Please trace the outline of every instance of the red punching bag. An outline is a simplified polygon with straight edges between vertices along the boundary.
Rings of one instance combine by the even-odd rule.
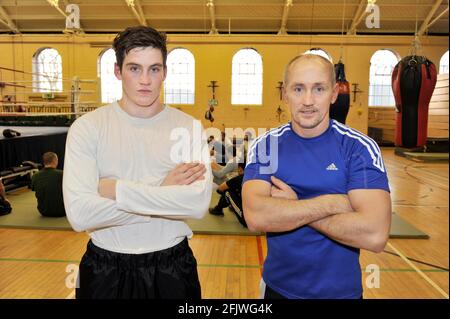
[[[420,147],[426,145],[427,135],[428,113],[429,103],[435,87],[437,78],[437,74],[435,65],[425,57],[419,56],[407,56],[398,62],[393,71],[392,76],[392,88],[396,105],[396,118],[395,145],[408,148]]]
[[[346,118],[348,114],[350,105],[350,95],[349,84],[345,77],[344,64],[340,62],[335,65],[336,81],[339,87],[339,91],[338,96],[335,103],[331,104],[330,109],[330,118],[334,119],[338,121],[343,124],[345,124]]]

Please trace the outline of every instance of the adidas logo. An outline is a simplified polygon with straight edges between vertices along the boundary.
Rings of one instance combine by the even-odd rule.
[[[338,169],[334,163],[330,164],[326,169],[327,170],[332,170],[337,171]]]

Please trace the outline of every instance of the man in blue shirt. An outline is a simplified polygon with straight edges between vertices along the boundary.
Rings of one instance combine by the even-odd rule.
[[[338,94],[333,65],[326,59],[316,55],[306,54],[295,58],[286,66],[284,82],[284,98],[290,109],[292,122],[268,132],[255,140],[249,149],[243,187],[243,207],[249,229],[253,231],[263,231],[267,233],[268,254],[264,264],[263,279],[266,285],[265,298],[317,298],[338,299],[345,298],[356,299],[362,297],[361,268],[359,262],[359,249],[381,252],[388,240],[391,217],[391,201],[386,171],[379,147],[371,138],[349,127],[330,119],[329,114],[330,104],[336,100]]]

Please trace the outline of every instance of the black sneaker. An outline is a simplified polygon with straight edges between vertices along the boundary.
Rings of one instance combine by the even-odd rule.
[[[214,208],[209,208],[209,213],[213,215],[220,216],[224,216],[224,214],[222,210],[221,209],[217,209],[216,207]]]

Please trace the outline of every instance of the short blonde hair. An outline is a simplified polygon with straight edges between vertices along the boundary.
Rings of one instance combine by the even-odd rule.
[[[307,54],[302,54],[297,56],[290,60],[290,61],[286,66],[284,71],[283,84],[286,89],[286,85],[287,86],[290,69],[293,64],[301,60],[314,60],[319,62],[326,66],[329,72],[330,76],[330,81],[333,87],[336,83],[336,76],[334,66],[329,60],[319,55],[315,54],[309,54],[311,53]]]
[[[52,164],[54,161],[58,160],[57,154],[53,152],[47,152],[43,154],[43,164],[46,165]]]

